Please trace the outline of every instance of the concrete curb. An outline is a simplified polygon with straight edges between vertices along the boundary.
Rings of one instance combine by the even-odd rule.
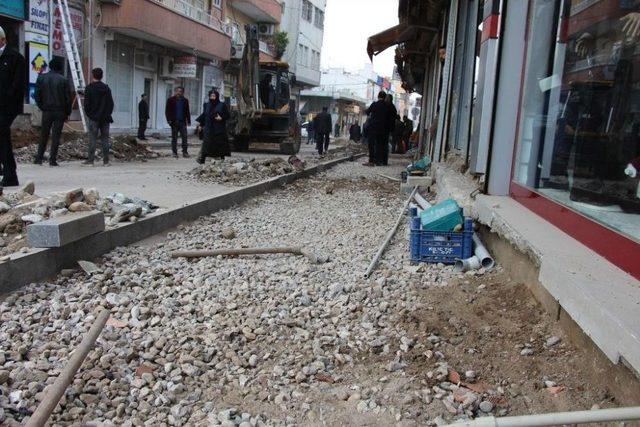
[[[188,203],[181,207],[152,215],[137,222],[128,224],[96,234],[87,237],[60,248],[36,249],[27,254],[14,254],[11,260],[0,264],[0,295],[16,290],[28,284],[49,278],[65,268],[75,268],[77,260],[90,260],[98,257],[117,247],[129,245],[182,224],[241,203],[247,200],[300,179],[309,177],[329,169],[338,164],[360,158],[363,154],[344,157],[322,163],[299,172],[279,176],[220,195]]]

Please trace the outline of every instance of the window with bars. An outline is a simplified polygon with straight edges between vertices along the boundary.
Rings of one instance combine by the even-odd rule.
[[[313,16],[313,6],[310,1],[306,0],[302,0],[302,19],[303,19],[309,22],[312,22]]]
[[[316,27],[320,28],[324,28],[324,12],[318,8],[316,6],[315,11],[315,18],[314,22]]]

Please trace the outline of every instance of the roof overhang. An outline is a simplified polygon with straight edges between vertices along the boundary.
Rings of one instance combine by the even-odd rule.
[[[373,57],[381,53],[387,49],[398,44],[407,42],[415,38],[419,27],[413,25],[409,25],[406,23],[400,23],[400,24],[372,36],[368,38],[367,53],[372,61]]]

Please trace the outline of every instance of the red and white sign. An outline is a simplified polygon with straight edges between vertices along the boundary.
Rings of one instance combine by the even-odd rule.
[[[66,57],[66,53],[64,45],[62,19],[60,6],[56,3],[52,4],[53,10],[52,29],[51,34],[52,54],[55,56],[62,56]],[[84,15],[83,11],[70,7],[69,10],[79,52],[82,57],[82,43],[84,31]]]
[[[197,78],[197,58],[194,56],[183,56],[174,58],[173,65],[173,69],[170,75],[175,78]]]

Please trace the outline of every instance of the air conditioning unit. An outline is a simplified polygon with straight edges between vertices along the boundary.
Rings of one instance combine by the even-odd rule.
[[[173,78],[173,74],[174,58],[167,56],[163,56],[160,60],[160,67],[159,73],[161,78],[169,79]]]
[[[259,24],[258,25],[258,31],[260,35],[273,35],[275,31],[275,24],[261,23]]]

